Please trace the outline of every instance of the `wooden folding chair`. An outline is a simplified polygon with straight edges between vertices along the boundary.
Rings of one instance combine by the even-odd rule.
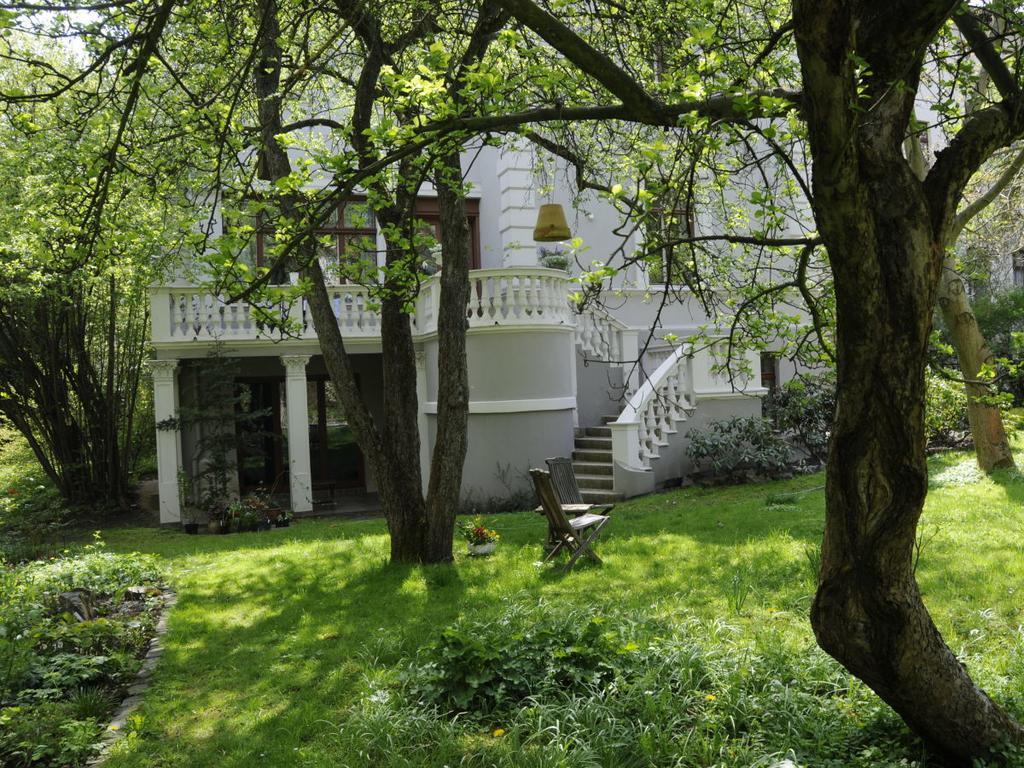
[[[554,545],[544,558],[544,562],[551,560],[564,549],[570,552],[570,557],[563,569],[571,570],[579,558],[584,555],[599,563],[603,562],[591,548],[610,518],[604,515],[589,513],[590,505],[563,505],[556,495],[549,471],[538,469],[529,470],[540,502],[548,521],[550,534],[554,539]],[[569,519],[566,514],[566,510],[583,513]]]
[[[571,459],[567,457],[546,458],[546,462],[556,494],[562,505],[581,505],[585,504],[580,491]],[[608,515],[614,508],[616,504],[600,504],[589,506],[600,514]]]

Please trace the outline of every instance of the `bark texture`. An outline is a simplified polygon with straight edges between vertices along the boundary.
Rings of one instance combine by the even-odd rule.
[[[1005,740],[1022,740],[1023,730],[979,689],[944,642],[924,605],[911,568],[915,534],[927,490],[924,415],[927,346],[950,222],[964,184],[985,156],[1014,132],[998,115],[967,125],[923,183],[913,172],[901,149],[921,68],[922,51],[950,10],[945,3],[882,3],[797,0],[794,4],[797,42],[805,88],[805,109],[814,166],[814,211],[832,264],[837,302],[837,408],[828,461],[826,526],[819,586],[812,610],[812,622],[819,644],[888,702],[946,763],[968,766],[973,758],[989,755]],[[854,62],[860,58],[869,73],[858,80]],[[907,84],[905,90],[890,87],[898,80]]]

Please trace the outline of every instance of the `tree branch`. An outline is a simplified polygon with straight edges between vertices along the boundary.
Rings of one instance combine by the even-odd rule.
[[[970,46],[974,55],[988,74],[1002,98],[1008,101],[1016,101],[1021,95],[1020,85],[1012,74],[975,17],[970,10],[954,15],[955,24]]]
[[[983,210],[1008,186],[1024,167],[1024,148],[1022,148],[999,177],[986,192],[956,215],[953,222],[950,242],[954,242],[968,222]]]
[[[597,80],[631,110],[637,119],[642,115],[652,116],[658,114],[662,105],[654,98],[635,80],[606,55],[593,47],[560,20],[540,7],[530,0],[497,0],[507,11],[563,55],[585,73]]]

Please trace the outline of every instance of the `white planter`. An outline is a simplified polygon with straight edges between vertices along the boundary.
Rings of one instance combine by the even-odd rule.
[[[496,550],[497,542],[493,542],[483,543],[485,544],[468,544],[469,554],[475,556],[484,556],[492,553]]]

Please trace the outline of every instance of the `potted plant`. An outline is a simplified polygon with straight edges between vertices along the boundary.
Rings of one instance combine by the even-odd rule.
[[[250,523],[255,522],[254,529],[262,531],[269,530],[282,515],[283,510],[274,503],[269,493],[260,489],[247,495],[241,500],[242,516]]]
[[[278,528],[290,527],[291,516],[290,512],[286,510],[280,510],[278,515],[273,521],[274,526]]]
[[[183,527],[186,534],[193,535],[198,534],[199,528],[199,524],[197,519],[198,515],[197,510],[190,506],[186,506],[184,512],[184,520]]]
[[[482,556],[491,554],[495,549],[500,536],[496,531],[485,527],[481,516],[477,515],[468,522],[460,526],[461,533],[468,543],[469,555]]]

